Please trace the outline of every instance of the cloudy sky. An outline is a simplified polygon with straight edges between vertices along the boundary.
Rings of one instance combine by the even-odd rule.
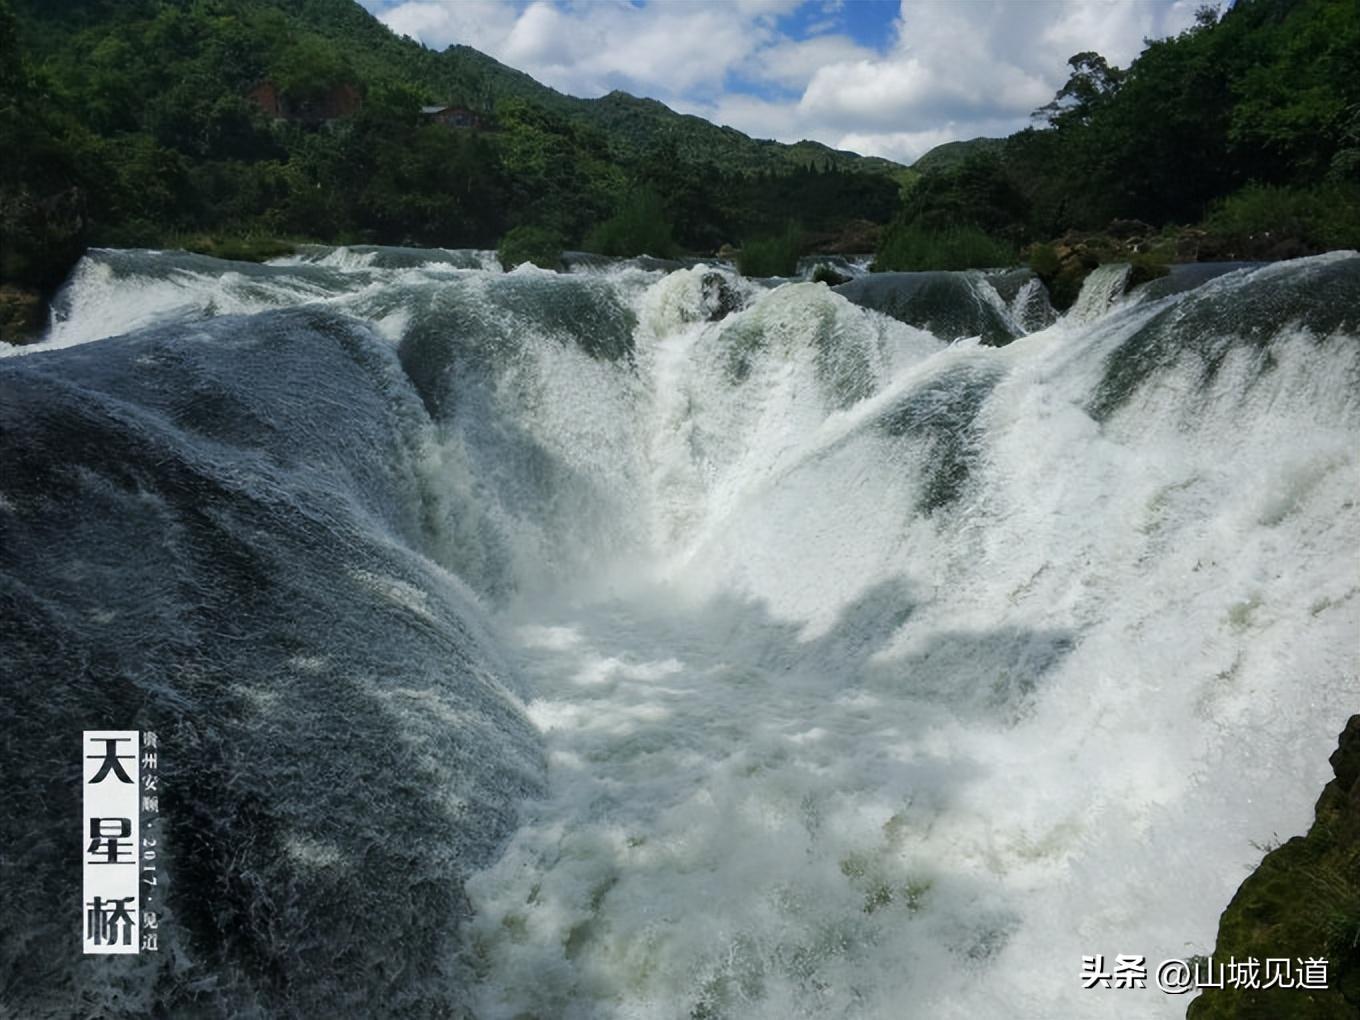
[[[565,93],[592,98],[616,89],[661,100],[677,110],[734,127],[753,136],[790,142],[809,137],[835,147],[910,162],[936,144],[953,139],[1005,135],[1028,124],[1030,112],[1050,100],[1067,78],[1066,58],[1082,50],[1096,50],[1123,67],[1142,49],[1144,39],[1174,34],[1191,25],[1201,0],[431,0],[361,0],[391,28],[438,50],[456,42],[473,46]]]

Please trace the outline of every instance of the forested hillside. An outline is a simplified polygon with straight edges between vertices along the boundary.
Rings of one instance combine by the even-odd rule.
[[[879,263],[890,268],[950,267],[1007,260],[1026,244],[1058,238],[1066,232],[1103,232],[1086,261],[1110,254],[1146,254],[1159,258],[1280,258],[1360,244],[1360,7],[1354,0],[1238,0],[1220,18],[1212,8],[1203,9],[1194,27],[1176,37],[1151,42],[1129,68],[1112,67],[1100,53],[1084,52],[1071,57],[1069,79],[1052,102],[1036,113],[1036,126],[1002,139],[954,143],[927,154],[913,168],[924,172],[885,239]],[[1046,250],[1037,261],[1053,263],[1056,253]]]
[[[1150,44],[1127,69],[1091,51],[1071,57],[1069,80],[1030,128],[1006,138],[949,143],[908,168],[811,143],[765,142],[617,91],[594,101],[565,96],[465,45],[437,52],[395,35],[352,0],[0,0],[0,282],[50,293],[86,245],[175,246],[257,257],[298,239],[484,247],[508,240],[514,253],[551,261],[564,245],[613,254],[712,253],[724,244],[747,248],[752,271],[785,272],[800,249],[833,243],[873,246],[877,224],[890,224],[877,253],[878,269],[960,268],[1028,260],[1046,277],[1060,304],[1072,297],[1083,273],[1104,259],[1276,258],[1360,244],[1360,20],[1354,0],[1239,0],[1220,17],[1207,8],[1189,32]]]
[[[836,231],[848,220],[887,221],[896,207],[900,166],[808,143],[784,147],[675,113],[658,103],[616,93],[594,101],[566,97],[466,46],[437,53],[392,33],[351,0],[96,0],[92,2],[0,1],[0,143],[6,154],[0,176],[4,279],[30,286],[53,287],[86,244],[126,245],[213,244],[225,251],[245,251],[239,240],[284,237],[458,246],[493,246],[511,228],[530,229],[560,245],[629,248],[638,207],[650,210],[647,237],[667,249],[704,251],[782,230],[793,214],[808,231]],[[421,108],[444,105],[467,110],[462,127],[440,122]]]

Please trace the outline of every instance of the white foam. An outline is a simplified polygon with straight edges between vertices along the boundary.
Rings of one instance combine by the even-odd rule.
[[[701,268],[664,275],[627,268],[596,275],[638,314],[634,358],[595,359],[551,330],[517,333],[476,416],[427,439],[424,465],[446,561],[474,584],[502,554],[518,595],[498,615],[502,642],[523,673],[549,760],[549,793],[531,805],[500,862],[471,880],[463,959],[478,1017],[642,1018],[1159,1017],[1183,1016],[1185,1001],[1153,990],[1082,991],[1082,954],[1185,956],[1211,948],[1219,913],[1267,840],[1304,830],[1337,732],[1356,700],[1360,619],[1357,343],[1288,330],[1273,341],[1268,372],[1245,346],[1228,354],[1209,384],[1189,350],[1102,421],[1089,412],[1109,355],[1176,297],[1109,309],[1114,277],[1091,284],[1090,308],[1001,350],[941,342],[808,283],[740,292],[748,307],[710,323]],[[964,377],[995,382],[973,418],[964,476],[945,504],[925,509],[922,494],[942,455],[928,428],[892,430],[883,423],[921,394]],[[359,272],[348,290],[323,298],[281,281],[270,302],[318,301],[373,320],[396,343],[413,328],[416,299],[458,282],[419,270]],[[227,310],[232,281],[123,283],[82,278],[72,321],[129,323],[172,312],[190,291]],[[1335,255],[1216,280],[1205,289],[1223,298],[1337,261]],[[543,461],[498,461],[490,478],[478,444],[510,433],[543,453]],[[427,612],[421,593],[373,574],[353,575],[416,618]],[[523,266],[512,277],[556,287],[559,277]],[[540,462],[566,480],[544,496]],[[293,850],[325,864],[324,847]],[[380,300],[400,285],[406,305]]]
[[[639,1017],[1182,1016],[1186,1002],[1154,990],[1082,991],[1081,955],[1137,953],[1156,961],[1209,951],[1221,911],[1265,840],[1306,828],[1332,743],[1356,692],[1357,409],[1347,382],[1359,369],[1353,344],[1286,334],[1272,346],[1277,367],[1258,379],[1247,350],[1230,356],[1206,389],[1189,361],[1161,373],[1103,425],[1086,411],[1107,354],[1161,306],[1129,310],[1092,326],[1070,320],[998,352],[973,345],[893,359],[863,335],[837,335],[841,347],[865,342],[873,395],[840,409],[817,366],[816,337],[866,314],[784,286],[724,325],[677,321],[642,333],[655,413],[638,417],[654,468],[635,505],[663,522],[650,531],[660,570],[638,562],[628,595],[589,603],[548,593],[517,606],[507,640],[518,644],[550,755],[550,795],[531,810],[503,859],[468,887],[477,914],[467,930],[480,1016]],[[1003,373],[977,422],[981,447],[959,501],[928,516],[915,509],[926,453],[873,424],[904,395],[963,370]],[[723,375],[721,358],[743,324],[764,340],[743,382]]]

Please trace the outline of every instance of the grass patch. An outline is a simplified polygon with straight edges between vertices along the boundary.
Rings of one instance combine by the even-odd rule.
[[[1294,242],[1309,250],[1325,250],[1360,247],[1360,185],[1348,182],[1325,184],[1304,188],[1250,184],[1215,204],[1203,224],[1203,228],[1249,250],[1263,249],[1264,245]]]
[[[166,246],[222,259],[235,261],[260,262],[295,253],[300,242],[260,233],[246,233],[237,235],[188,234],[176,236],[167,241]]]
[[[790,276],[795,275],[803,241],[803,232],[797,224],[789,223],[781,234],[746,240],[736,258],[738,270],[745,276],[767,277],[772,276]]]
[[[674,255],[678,250],[662,199],[657,193],[649,189],[637,189],[629,194],[615,214],[592,229],[583,243],[585,250],[600,254],[615,256],[648,255],[665,258]]]
[[[938,230],[929,230],[915,224],[893,224],[885,232],[872,267],[873,271],[959,270],[1011,266],[1017,261],[1017,251],[1012,245],[973,226],[961,226]]]

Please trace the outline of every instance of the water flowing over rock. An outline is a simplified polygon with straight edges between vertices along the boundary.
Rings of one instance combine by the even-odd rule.
[[[1027,331],[1013,320],[1000,294],[981,273],[935,272],[878,273],[858,278],[835,288],[846,299],[927,331],[943,340],[977,337],[990,346],[1003,346]]]
[[[0,930],[0,990],[20,1016],[342,1016],[622,1018],[1174,1017],[1186,1003],[1153,989],[1083,990],[1082,955],[1209,953],[1223,906],[1271,833],[1303,831],[1336,732],[1355,707],[1360,465],[1360,255],[1342,253],[1138,289],[1103,288],[1062,319],[1026,274],[887,274],[843,284],[758,284],[711,263],[677,267],[636,260],[503,272],[491,252],[311,248],[261,266],[180,253],[93,251],[75,271],[41,343],[0,350],[0,725],[10,775],[0,793],[10,927]],[[77,956],[78,730],[155,728],[162,743],[166,951],[88,965]]]

